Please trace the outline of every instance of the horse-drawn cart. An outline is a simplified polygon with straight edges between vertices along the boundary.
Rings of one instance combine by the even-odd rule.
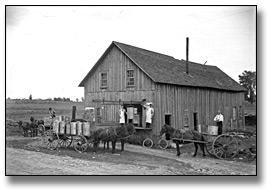
[[[160,134],[167,133],[169,134],[172,140],[176,143],[177,147],[177,155],[179,155],[180,154],[179,149],[179,144],[193,143],[195,144],[195,152],[194,157],[196,154],[197,150],[197,146],[199,145],[203,151],[203,156],[205,156],[204,146],[207,152],[211,155],[216,157],[220,159],[227,159],[235,157],[238,153],[239,149],[239,146],[236,138],[231,133],[227,133],[219,135],[215,134],[207,133],[199,133],[198,131],[192,130],[185,131],[183,130],[178,130],[172,127],[167,125],[163,125],[162,129]]]
[[[81,153],[86,151],[89,146],[90,148],[93,143],[95,151],[100,141],[105,142],[112,142],[112,151],[115,152],[115,144],[117,140],[121,140],[122,151],[124,148],[124,141],[131,136],[132,136],[135,131],[134,126],[129,124],[122,126],[118,125],[104,126],[99,126],[91,127],[90,122],[84,122],[78,121],[74,122],[66,121],[61,121],[55,120],[48,126],[44,125],[43,129],[49,129],[45,130],[42,136],[42,140],[43,144],[45,144],[47,148],[53,150],[62,147],[68,148],[71,144],[76,151]]]
[[[239,150],[238,142],[234,136],[229,134],[214,135],[202,133],[204,136],[206,141],[193,140],[183,139],[174,138],[171,140],[176,140],[180,141],[197,143],[201,143],[205,144],[205,150],[211,155],[216,157],[220,159],[226,159],[235,157]]]

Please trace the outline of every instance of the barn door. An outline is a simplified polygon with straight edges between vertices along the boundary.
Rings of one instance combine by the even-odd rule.
[[[195,112],[193,114],[193,122],[194,130],[198,131],[198,114],[199,113]]]
[[[171,114],[165,114],[165,124],[166,124],[171,126]]]

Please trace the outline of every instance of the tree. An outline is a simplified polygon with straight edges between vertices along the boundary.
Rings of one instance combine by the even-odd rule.
[[[29,99],[30,100],[32,100],[32,94],[30,94]]]
[[[245,70],[242,74],[242,75],[237,76],[239,77],[239,83],[248,90],[245,94],[245,100],[249,101],[252,104],[256,99],[256,72],[248,71]]]

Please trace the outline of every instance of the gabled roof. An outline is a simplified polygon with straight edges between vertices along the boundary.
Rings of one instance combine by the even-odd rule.
[[[246,91],[246,89],[235,81],[216,66],[212,66],[189,62],[188,66],[189,68],[189,74],[186,74],[186,61],[176,59],[170,56],[154,52],[140,48],[125,44],[113,41],[108,48],[95,65],[86,76],[78,86],[84,86],[85,81],[92,73],[99,64],[104,58],[114,45],[119,49],[147,75],[156,83],[174,84],[175,85],[209,88],[226,90],[235,91]]]

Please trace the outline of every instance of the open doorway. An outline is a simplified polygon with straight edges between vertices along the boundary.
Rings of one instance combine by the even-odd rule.
[[[198,128],[198,114],[199,113],[195,112],[193,114],[193,122],[194,130],[196,130],[197,132]]]
[[[123,104],[124,109],[125,109],[127,114],[125,115],[125,119],[126,123],[132,123],[137,127],[142,127],[142,105],[140,104]]]
[[[165,124],[166,124],[171,126],[171,114],[165,114]]]

